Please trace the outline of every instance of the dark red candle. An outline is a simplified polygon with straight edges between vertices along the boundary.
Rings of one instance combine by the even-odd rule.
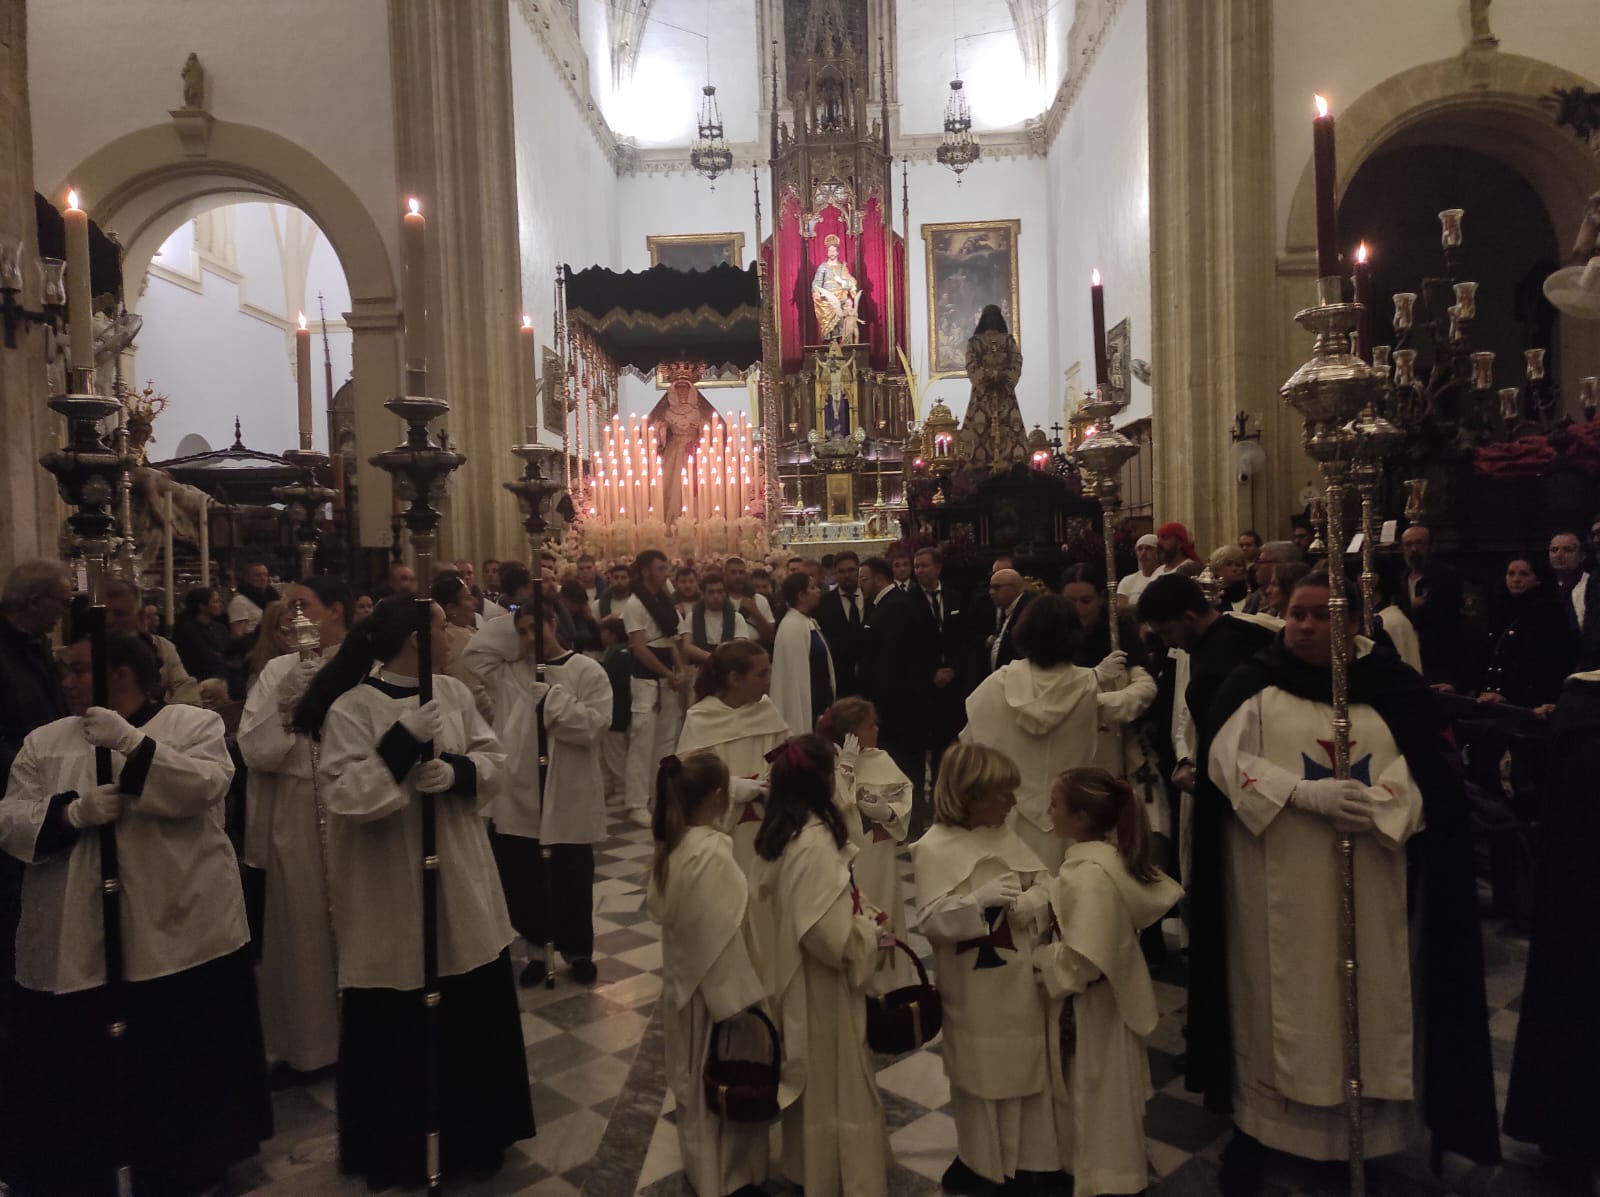
[[[1314,186],[1316,202],[1318,278],[1339,275],[1338,258],[1337,181],[1334,118],[1329,113],[1327,101],[1319,95],[1314,97],[1318,113],[1313,123]]]
[[[1367,246],[1362,241],[1356,250],[1354,265],[1354,302],[1361,307],[1357,328],[1357,354],[1368,364],[1372,363],[1371,300],[1372,270]]]
[[[1091,303],[1093,330],[1096,385],[1103,385],[1109,383],[1109,376],[1103,289],[1100,273],[1096,267],[1092,272]]]

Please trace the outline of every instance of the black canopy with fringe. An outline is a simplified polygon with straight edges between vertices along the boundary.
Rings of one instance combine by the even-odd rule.
[[[681,359],[711,366],[745,369],[761,361],[761,304],[759,275],[755,264],[745,271],[726,263],[701,271],[686,271],[662,265],[639,271],[615,271],[596,266],[579,271],[563,266],[567,317],[586,330],[615,364],[646,372]]]

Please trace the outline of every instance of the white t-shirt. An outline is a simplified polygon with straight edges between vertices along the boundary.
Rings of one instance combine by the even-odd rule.
[[[770,603],[766,596],[752,591],[751,596],[754,600],[756,608],[762,618],[769,622],[773,622],[773,615]],[[738,607],[743,600],[730,596],[728,600]]]
[[[242,593],[236,593],[229,602],[227,610],[227,617],[230,625],[241,622],[245,624],[245,634],[255,631],[263,616],[263,609]]]
[[[637,595],[631,595],[613,609],[612,614],[622,617],[625,629],[630,637],[635,632],[644,632],[647,636],[647,646],[653,648],[668,648],[673,644],[674,633],[659,635],[660,630],[654,618]]]
[[[713,612],[708,610],[705,614],[705,632],[708,641],[713,647],[722,643],[723,615],[721,611]],[[732,640],[751,640],[756,639],[755,633],[741,614],[736,611],[733,614]],[[692,607],[688,612],[684,613],[680,620],[677,634],[681,637],[693,637],[693,612]]]
[[[1125,598],[1132,604],[1136,606],[1139,598],[1146,587],[1154,580],[1169,571],[1163,567],[1159,567],[1148,576],[1136,571],[1122,578],[1117,585],[1117,595],[1121,598]]]

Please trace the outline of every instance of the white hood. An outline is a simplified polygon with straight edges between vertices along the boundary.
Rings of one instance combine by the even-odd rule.
[[[1036,736],[1052,733],[1068,719],[1081,703],[1096,704],[1098,685],[1093,670],[1072,665],[1039,668],[1024,659],[1004,665],[998,674],[1004,703],[1013,713],[1017,723],[1024,731]]]

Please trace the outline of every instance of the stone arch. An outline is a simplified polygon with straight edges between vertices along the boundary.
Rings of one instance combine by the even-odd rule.
[[[1552,64],[1518,55],[1470,49],[1459,56],[1417,66],[1389,78],[1339,110],[1337,171],[1341,193],[1360,167],[1377,152],[1423,142],[1463,146],[1499,159],[1524,177],[1543,200],[1563,248],[1577,228],[1587,196],[1600,187],[1600,165],[1581,140],[1555,125],[1540,99],[1554,89],[1581,86],[1595,91],[1596,84]],[[1309,153],[1291,202],[1285,234],[1286,254],[1308,253],[1315,248],[1315,202]]]
[[[281,135],[259,127],[180,112],[170,124],[147,127],[111,141],[78,163],[67,178],[81,192],[96,223],[119,234],[125,249],[124,277],[140,279],[167,236],[189,217],[221,203],[252,199],[284,202],[299,208],[323,231],[339,260],[351,295],[355,422],[362,449],[356,465],[358,494],[388,496],[389,482],[367,457],[394,441],[398,426],[382,404],[400,390],[396,333],[399,327],[394,266],[382,233],[366,205],[339,175],[310,151]],[[360,503],[360,542],[371,547],[389,540],[387,502]],[[68,180],[61,180],[49,194],[63,194]]]

